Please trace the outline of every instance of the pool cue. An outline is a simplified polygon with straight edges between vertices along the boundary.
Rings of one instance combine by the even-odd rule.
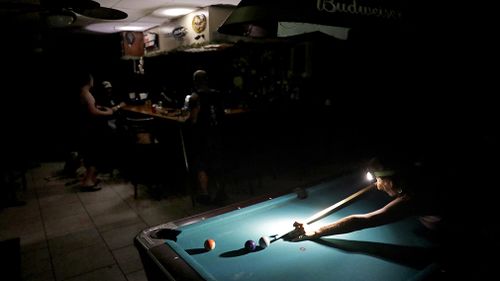
[[[342,207],[361,196],[362,195],[373,188],[376,185],[373,183],[356,192],[342,200],[327,208],[323,210],[318,212],[307,219],[305,221],[306,224],[311,224],[311,223],[316,221],[338,208]]]
[[[331,206],[316,213],[305,220],[305,224],[309,224],[316,221],[337,209],[345,206],[349,203],[358,198],[365,193],[375,187],[375,183],[374,183],[369,184],[369,185],[354,193],[342,200],[332,205]],[[278,236],[271,241],[272,242],[273,242],[282,238],[292,232],[296,230],[294,229],[282,235]]]

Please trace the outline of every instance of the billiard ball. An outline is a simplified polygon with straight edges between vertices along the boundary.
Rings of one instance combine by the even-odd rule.
[[[264,236],[259,239],[259,246],[262,248],[266,248],[270,245],[270,241],[269,237],[265,236]]]
[[[256,248],[256,243],[252,240],[247,240],[244,245],[246,250],[250,251],[254,251]]]
[[[204,248],[208,251],[212,250],[215,248],[215,244],[216,245],[214,240],[212,239],[207,239],[204,244]]]
[[[297,198],[302,199],[308,198],[307,197],[307,191],[303,188],[295,188],[294,191],[297,195]]]

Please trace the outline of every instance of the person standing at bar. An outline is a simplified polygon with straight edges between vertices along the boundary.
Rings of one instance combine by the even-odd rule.
[[[196,174],[199,189],[199,193],[196,199],[199,203],[206,204],[211,203],[212,199],[209,193],[209,172],[215,179],[215,174],[220,171],[221,161],[221,132],[220,127],[224,113],[221,96],[220,92],[209,87],[209,82],[207,72],[200,69],[193,72],[193,82],[194,90],[192,94],[186,97],[186,106],[188,114],[187,124],[189,129],[188,148],[188,153],[190,160],[190,165]],[[214,201],[221,203],[225,194],[219,186]]]
[[[97,178],[98,174],[98,167],[102,166],[106,160],[107,150],[110,146],[108,144],[110,131],[107,124],[108,120],[120,107],[119,105],[112,107],[101,106],[97,104],[94,96],[91,91],[94,85],[94,80],[91,74],[85,74],[80,77],[78,82],[79,92],[79,148],[82,155],[83,161],[86,171],[81,183],[81,191],[96,191],[102,189],[98,186],[101,181]]]
[[[127,105],[123,100],[115,91],[110,81],[102,81],[101,84],[100,95],[96,96],[96,103],[102,106],[119,109]],[[108,124],[110,128],[114,131],[118,130],[120,118],[118,118],[120,111],[116,111],[114,115],[118,115],[112,118],[108,118]]]

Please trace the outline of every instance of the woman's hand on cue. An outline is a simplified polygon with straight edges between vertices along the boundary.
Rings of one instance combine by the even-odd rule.
[[[293,225],[296,228],[288,234],[286,238],[290,241],[295,242],[306,240],[315,239],[319,237],[319,234],[316,229],[315,229],[311,227],[305,223],[295,221]]]

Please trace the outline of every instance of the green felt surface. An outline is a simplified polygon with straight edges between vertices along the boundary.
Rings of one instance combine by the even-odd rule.
[[[392,224],[335,236],[324,237],[317,241],[288,242],[281,239],[274,242],[266,249],[258,248],[253,252],[244,251],[244,242],[251,239],[258,243],[259,237],[285,233],[292,229],[293,221],[304,219],[321,210],[339,201],[367,185],[362,174],[355,174],[308,188],[308,196],[305,200],[297,198],[296,194],[289,194],[192,224],[180,227],[177,241],[166,241],[169,245],[207,280],[364,280],[405,280],[420,279],[433,264],[433,245],[424,237],[417,234],[424,231],[417,218],[411,218]],[[323,225],[350,214],[372,211],[382,206],[390,200],[387,195],[374,189],[355,202],[317,221],[314,225]],[[209,238],[216,240],[216,248],[211,251],[203,251],[204,241]]]

